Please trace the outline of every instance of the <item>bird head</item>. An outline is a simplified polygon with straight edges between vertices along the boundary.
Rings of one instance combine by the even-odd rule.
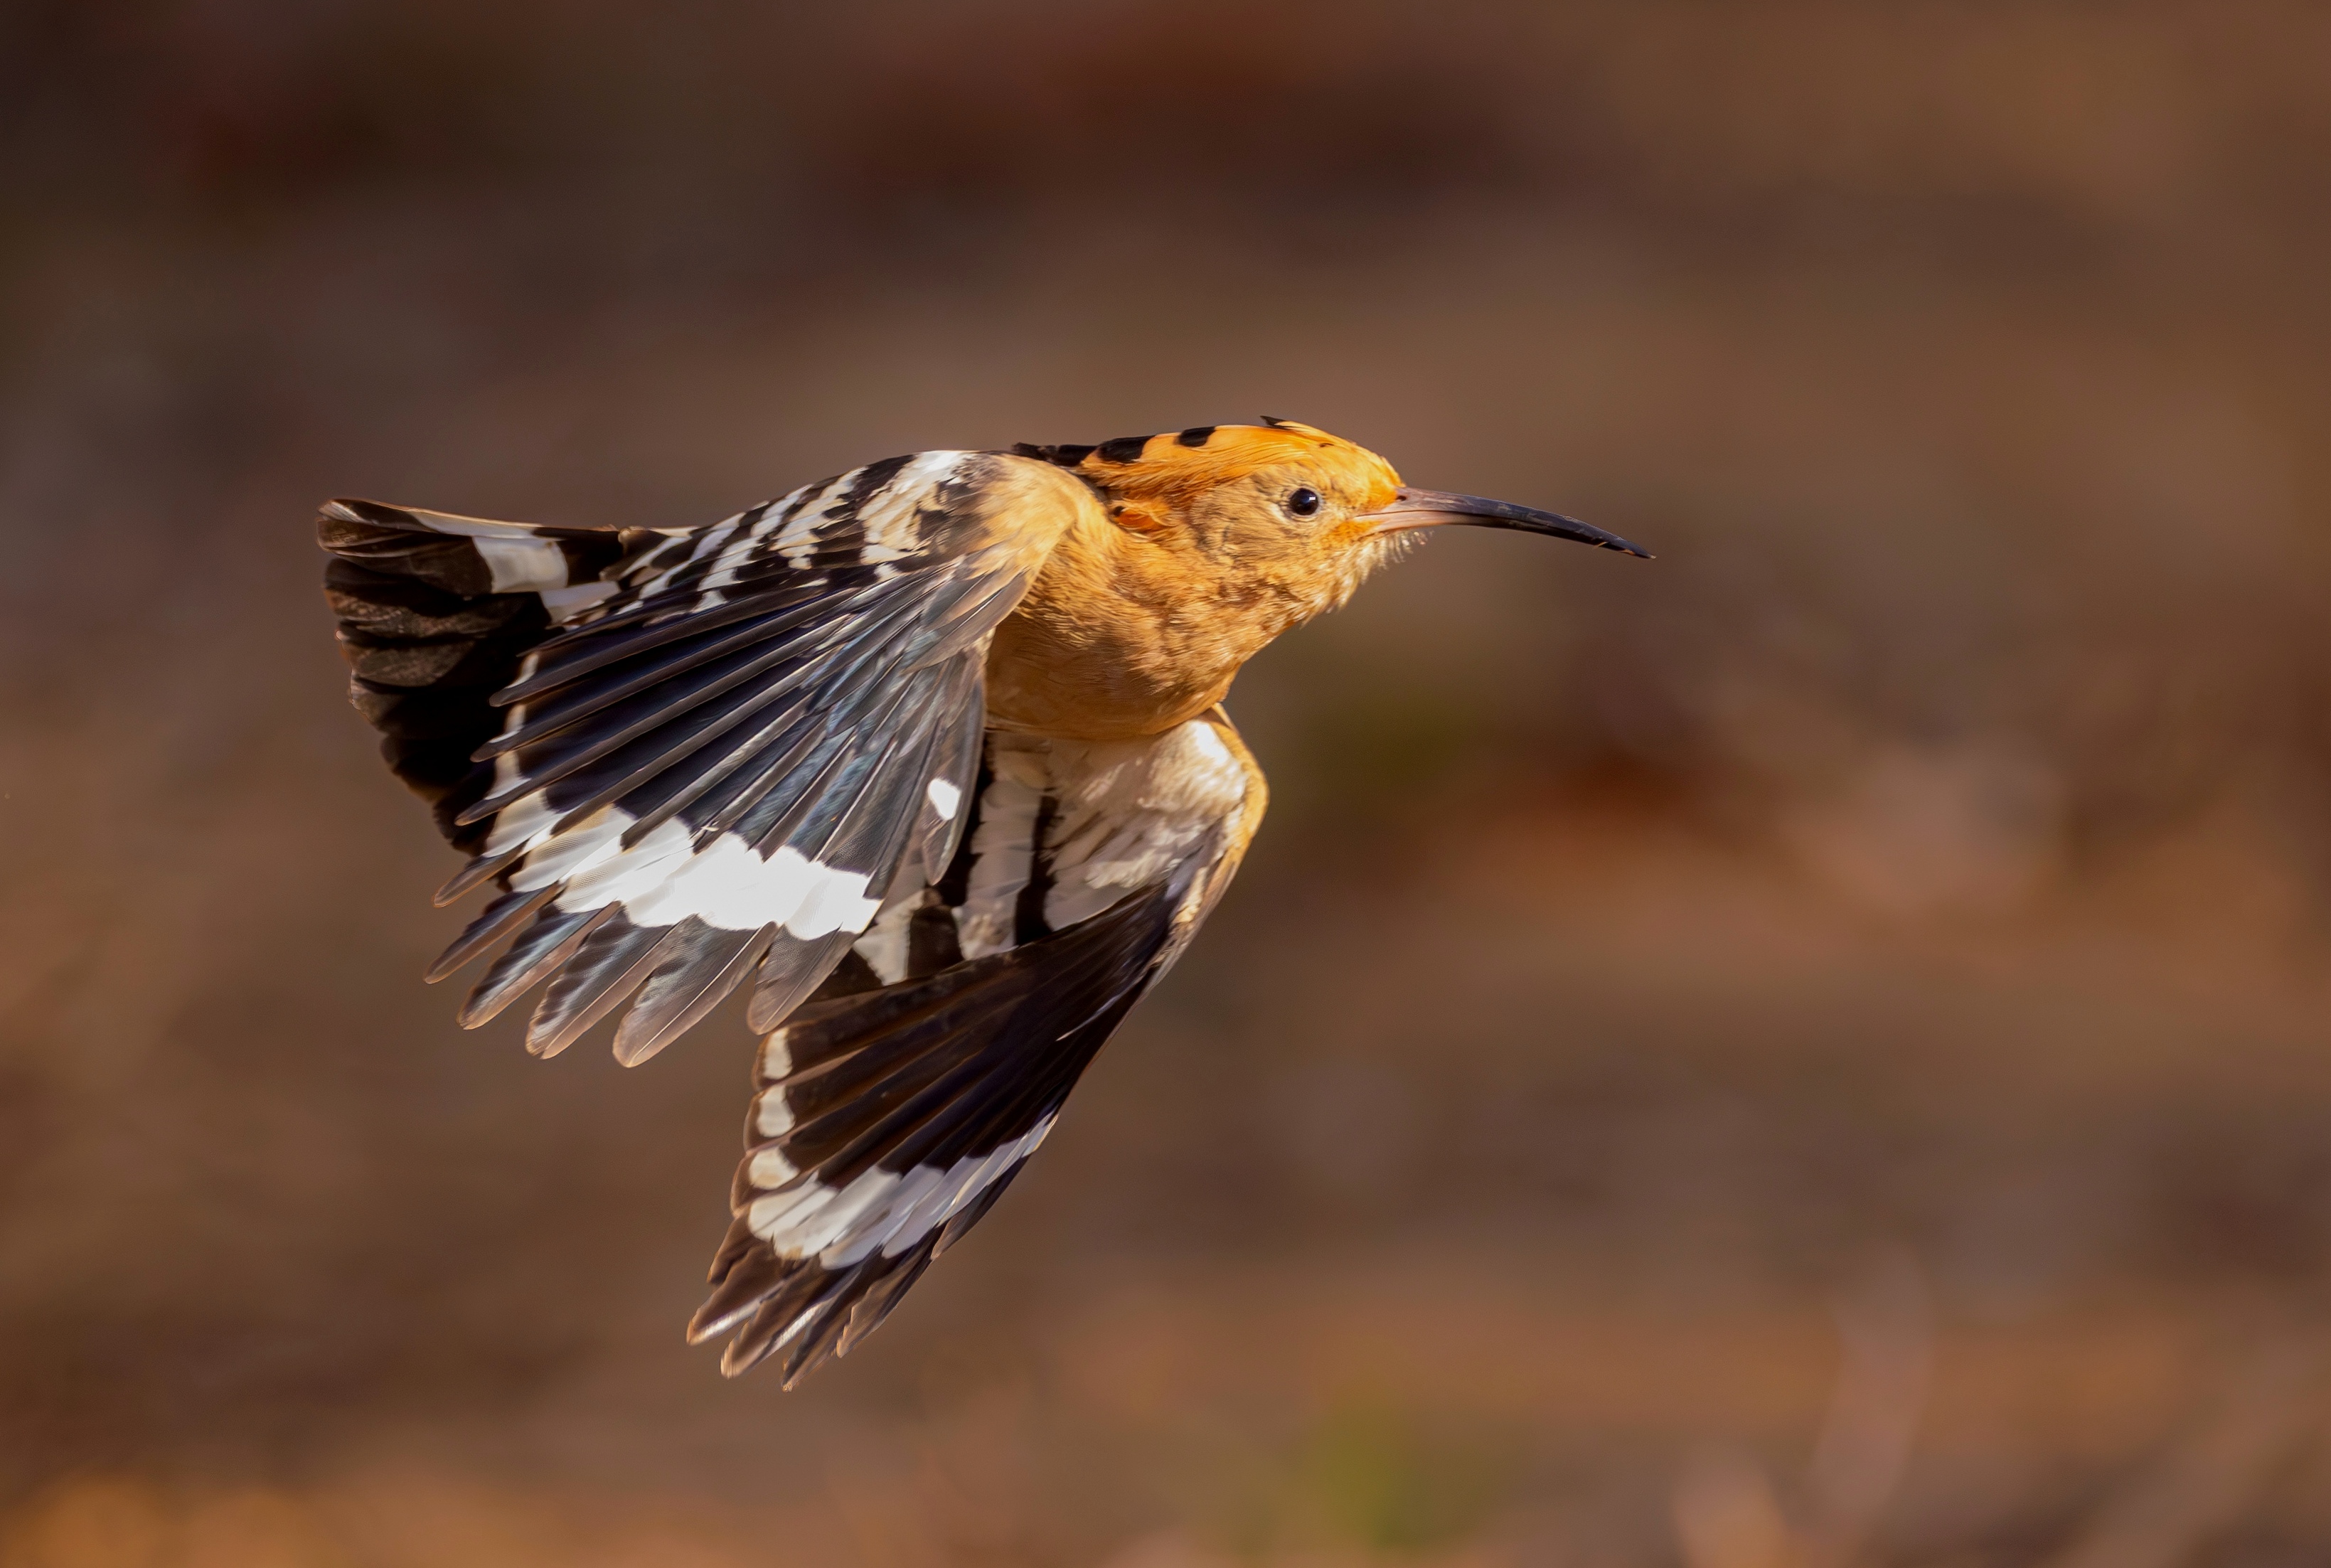
[[[1297,422],[1268,418],[1263,424],[1205,426],[1085,446],[1023,446],[1013,450],[1067,468],[1091,487],[1117,527],[1155,544],[1216,582],[1228,596],[1277,599],[1296,621],[1343,603],[1369,572],[1399,554],[1424,528],[1457,524],[1537,532],[1647,557],[1647,553],[1613,534],[1558,514],[1487,499],[1408,486],[1383,457],[1352,442]]]

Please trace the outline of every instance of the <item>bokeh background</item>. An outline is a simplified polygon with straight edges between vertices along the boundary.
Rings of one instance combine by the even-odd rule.
[[[1012,0],[807,6],[731,0],[16,0],[0,10],[0,1554],[8,1568],[1470,1565],[1544,1568],[2300,1568],[2331,1562],[2331,14],[2308,4]],[[1384,450],[1415,480],[1566,508],[1656,547],[1654,565],[1502,535],[1450,536],[1253,666],[1231,704],[1274,779],[1273,818],[1204,940],[1102,1057],[1029,1176],[874,1340],[792,1396],[681,1345],[736,1158],[749,1046],[730,1015],[631,1073],[592,1048],[535,1062],[510,1020],[468,1036],[417,974],[463,917],[428,906],[450,860],[343,701],[309,526],[318,499],[347,493],[538,521],[690,524],[892,451],[1108,437],[1272,413]]]

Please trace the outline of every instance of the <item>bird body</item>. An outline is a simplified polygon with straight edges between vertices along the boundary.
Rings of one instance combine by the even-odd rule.
[[[390,766],[433,805],[441,830],[471,858],[439,902],[490,884],[495,896],[429,972],[433,981],[509,939],[461,1010],[473,1027],[547,981],[527,1034],[529,1050],[552,1056],[619,1008],[617,1059],[643,1061],[748,983],[747,1026],[764,1036],[728,1233],[691,1339],[733,1331],[725,1372],[781,1354],[786,1386],[872,1331],[926,1266],[983,1215],[1043,1138],[1086,1063],[1219,900],[1263,814],[1263,777],[1219,705],[1242,663],[1280,632],[1341,603],[1418,527],[1455,520],[1528,528],[1639,553],[1614,537],[1546,512],[1404,487],[1381,457],[1308,426],[1271,420],[1074,447],[927,452],[861,467],[703,528],[578,529],[498,522],[358,501],[328,503],[319,527],[355,703],[381,730]]]

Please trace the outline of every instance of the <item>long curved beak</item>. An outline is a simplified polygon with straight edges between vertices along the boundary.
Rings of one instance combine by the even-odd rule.
[[[1651,553],[1610,532],[1562,515],[1495,499],[1403,486],[1390,504],[1359,519],[1375,524],[1370,532],[1378,535],[1439,526],[1465,525],[1512,529],[1573,540],[1647,559],[1653,558]]]

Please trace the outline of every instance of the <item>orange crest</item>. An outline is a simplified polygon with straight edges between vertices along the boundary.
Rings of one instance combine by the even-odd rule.
[[[1383,457],[1346,440],[1304,423],[1266,417],[1266,424],[1202,426],[1149,436],[1118,438],[1097,445],[1019,446],[1013,451],[1070,469],[1112,496],[1181,506],[1211,489],[1273,467],[1299,465],[1314,470],[1341,490],[1371,505],[1389,501],[1401,480]]]

